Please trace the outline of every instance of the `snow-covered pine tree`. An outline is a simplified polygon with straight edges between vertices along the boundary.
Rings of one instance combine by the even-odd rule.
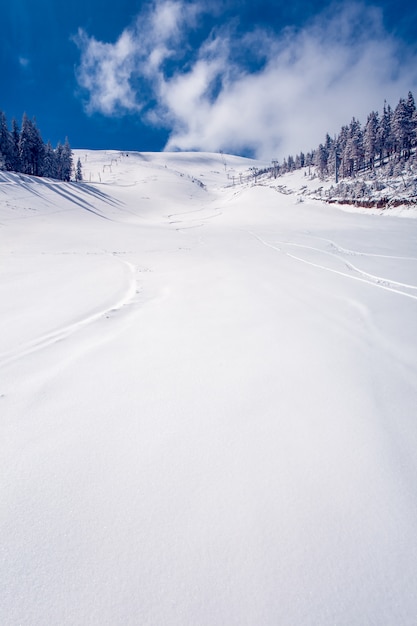
[[[409,91],[406,103],[407,108],[410,119],[412,118],[416,110],[416,106],[415,101],[413,95],[411,91]]]
[[[13,160],[12,139],[7,126],[7,122],[6,117],[3,111],[0,111],[0,169],[4,169],[9,171],[13,169]]]
[[[72,152],[67,136],[64,146],[62,147],[61,160],[61,174],[60,178],[64,181],[71,181],[71,175],[73,167],[73,161]]]
[[[43,176],[50,178],[57,178],[56,156],[53,148],[49,139],[44,149],[43,172]]]
[[[319,175],[321,178],[325,176],[328,171],[327,167],[328,157],[327,151],[324,145],[320,144],[317,151],[315,160],[315,164],[318,170]]]
[[[32,153],[33,139],[31,122],[28,118],[26,113],[24,113],[19,138],[19,151],[20,171],[25,174],[33,174]]]
[[[56,178],[60,180],[62,180],[62,157],[63,147],[61,143],[62,142],[58,142],[54,152],[55,154],[55,170]]]
[[[392,124],[394,139],[394,146],[396,154],[400,158],[404,157],[405,159],[409,158],[413,139],[413,131],[412,118],[415,108],[414,100],[410,91],[408,100],[401,98],[394,112]]]
[[[340,159],[340,174],[342,178],[343,178],[349,175],[349,162],[348,153],[346,148],[348,140],[349,128],[348,126],[342,126],[341,130],[337,139],[337,151],[339,155]]]
[[[415,147],[417,146],[417,110],[415,110],[412,116],[412,146]]]
[[[368,116],[367,122],[365,127],[363,140],[365,163],[366,167],[374,168],[375,159],[379,151],[378,139],[379,123],[379,118],[377,112],[372,111]]]
[[[81,182],[83,179],[82,170],[82,166],[80,158],[79,157],[76,164],[75,173],[75,179],[77,182]]]
[[[394,142],[392,130],[392,119],[393,115],[391,107],[384,102],[383,114],[379,125],[377,138],[377,142],[379,150],[379,154],[380,164],[382,165],[384,158],[391,157],[394,147]]]
[[[363,143],[363,135],[360,122],[353,117],[349,127],[347,141],[345,149],[346,153],[346,158],[348,162],[348,167],[349,175],[354,175],[363,165],[364,152]]]
[[[290,155],[289,154],[287,163],[288,171],[290,171],[290,172],[295,170],[295,163],[294,159],[292,155]]]
[[[20,130],[17,122],[15,118],[13,118],[12,121],[11,137],[12,143],[12,170],[18,172],[16,171],[21,171],[19,152]]]
[[[411,146],[411,148],[416,145],[417,125],[417,109],[413,95],[411,91],[409,91],[407,99],[407,107],[409,115],[409,127],[410,125],[409,131]]]
[[[36,124],[35,118],[33,118],[32,123],[32,159],[33,175],[38,176],[44,176],[43,171],[44,149],[45,149],[43,140],[40,132]]]
[[[19,138],[19,150],[20,168],[23,173],[37,176],[42,174],[42,165],[44,149],[42,138],[34,120],[29,120],[25,112],[23,117],[21,130]]]

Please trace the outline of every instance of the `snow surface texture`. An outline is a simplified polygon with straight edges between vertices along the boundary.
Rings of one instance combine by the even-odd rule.
[[[5,625],[299,626],[416,625],[417,618],[417,220],[347,211],[289,192],[297,178],[276,179],[276,185],[235,184],[255,163],[241,158],[206,154],[146,154],[80,151],[86,183],[76,185],[0,173],[0,403],[1,567],[0,624]]]

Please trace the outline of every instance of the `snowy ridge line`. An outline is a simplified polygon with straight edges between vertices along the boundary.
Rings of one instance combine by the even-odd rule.
[[[10,351],[0,355],[0,368],[60,341],[64,340],[78,331],[96,321],[104,316],[119,310],[124,306],[132,301],[136,293],[135,266],[129,262],[118,259],[118,261],[126,266],[129,271],[129,286],[124,296],[113,305],[105,309],[90,315],[78,321],[46,334],[29,342],[24,346],[16,351]]]
[[[291,242],[278,241],[277,244],[285,245],[302,248],[313,251],[330,256],[344,263],[348,268],[364,276],[372,279],[379,283],[381,282],[406,288],[408,289],[417,290],[417,286],[404,283],[371,274],[360,269],[353,265],[353,264],[334,253],[303,244],[299,244]]]
[[[258,235],[250,231],[246,231],[252,236],[265,246],[273,249],[291,258],[316,268],[320,269],[361,282],[371,286],[377,287],[381,289],[410,298],[417,301],[417,296],[391,287],[356,276],[315,263],[289,253],[276,246],[265,241]],[[389,283],[392,281],[384,281]]]

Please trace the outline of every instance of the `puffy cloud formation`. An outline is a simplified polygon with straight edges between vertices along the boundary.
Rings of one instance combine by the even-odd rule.
[[[102,43],[80,30],[76,39],[82,57],[77,72],[78,82],[88,96],[86,107],[89,113],[99,112],[105,115],[118,115],[138,112],[146,123],[169,128],[170,134],[166,149],[221,151],[249,153],[264,159],[278,158],[317,146],[327,132],[337,132],[342,124],[348,123],[353,115],[363,120],[372,109],[381,109],[384,99],[394,103],[417,85],[417,65],[415,56],[385,30],[380,9],[359,4],[344,4],[328,9],[300,29],[286,28],[278,32],[259,27],[238,36],[235,23],[224,23],[203,33],[208,13],[213,13],[216,7],[177,0],[155,0],[120,36],[115,43]]]

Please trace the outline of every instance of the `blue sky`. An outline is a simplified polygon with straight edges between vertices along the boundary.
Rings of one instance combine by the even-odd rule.
[[[372,4],[361,2],[325,3],[314,0],[259,1],[235,0],[188,2],[181,0],[157,0],[149,3],[136,0],[73,0],[65,4],[54,0],[15,0],[4,2],[1,11],[0,61],[3,73],[0,106],[10,123],[13,116],[20,121],[23,112],[36,118],[44,140],[63,141],[67,134],[73,147],[132,150],[195,149],[252,155],[269,160],[316,147],[328,130],[332,135],[354,115],[364,122],[371,109],[381,110],[385,99],[393,105],[411,89],[417,97],[417,8],[414,2],[386,0]]]

